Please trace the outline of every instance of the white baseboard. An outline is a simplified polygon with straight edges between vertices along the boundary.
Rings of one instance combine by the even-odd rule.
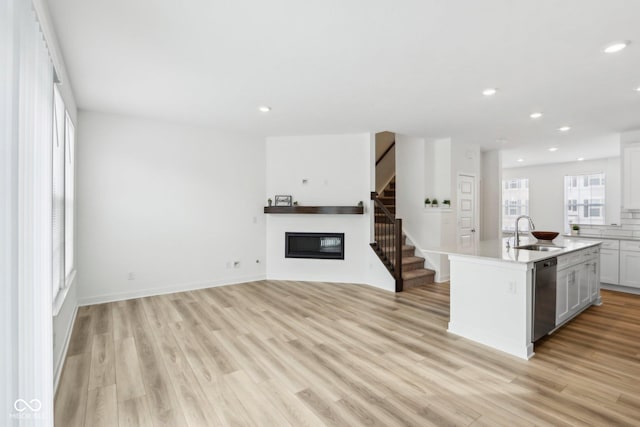
[[[448,275],[444,276],[440,276],[436,281],[438,283],[442,283],[449,282],[450,280],[450,276]]]
[[[194,282],[187,283],[158,288],[151,288],[133,291],[85,297],[78,297],[78,306],[84,306],[125,300],[159,295],[203,289],[214,287],[237,284],[255,281],[266,280],[266,275],[260,275],[258,276],[252,276],[216,281]]]
[[[627,293],[634,294],[640,294],[640,288],[637,288],[617,285],[601,283],[601,289],[614,291]]]
[[[77,304],[73,313],[72,318],[66,331],[65,343],[64,344],[60,359],[58,360],[57,364],[54,368],[54,397],[57,390],[64,365],[70,341],[78,310]]]

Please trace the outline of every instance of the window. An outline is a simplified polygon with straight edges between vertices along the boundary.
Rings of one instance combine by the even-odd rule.
[[[52,158],[52,252],[52,277],[54,309],[54,315],[58,311],[66,294],[65,289],[69,287],[75,275],[74,254],[74,219],[75,143],[75,128],[67,112],[62,98],[57,88],[54,86],[54,92]]]
[[[503,187],[502,196],[503,204],[502,227],[504,231],[515,231],[515,219],[521,215],[529,215],[529,196],[528,179],[524,178],[519,179],[503,180]]]
[[[602,172],[595,174],[591,174],[572,176],[565,176],[565,231],[568,231],[570,224],[593,224],[598,225],[605,224],[605,176]]]

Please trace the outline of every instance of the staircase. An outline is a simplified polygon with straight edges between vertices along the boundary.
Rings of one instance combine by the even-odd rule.
[[[415,255],[415,246],[406,244],[406,237],[401,229],[401,220],[395,218],[396,209],[395,202],[395,177],[377,197],[373,192],[375,219],[375,242],[371,245],[382,261],[396,278],[396,288],[397,292],[434,283],[435,271],[424,268],[425,259]],[[396,256],[396,246],[401,246],[401,257]],[[376,198],[383,206],[376,206]],[[397,262],[401,262],[400,269],[396,268]],[[398,269],[402,280],[398,280]]]

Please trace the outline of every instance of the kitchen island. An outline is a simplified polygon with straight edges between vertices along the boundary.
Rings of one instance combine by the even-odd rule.
[[[549,247],[547,251],[517,249],[506,245],[507,239],[484,241],[467,247],[431,248],[426,251],[448,255],[450,263],[450,319],[447,331],[527,360],[535,354],[532,340],[534,263],[557,257],[557,278],[555,327],[559,327],[593,304],[601,305],[599,275],[599,241],[558,237],[552,242],[539,242],[534,239],[521,239],[519,247],[529,244],[542,243]]]

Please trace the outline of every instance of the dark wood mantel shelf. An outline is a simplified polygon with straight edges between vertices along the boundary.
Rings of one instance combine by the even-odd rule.
[[[293,206],[289,207],[275,206],[264,207],[264,213],[275,214],[363,214],[365,209],[361,206]]]

